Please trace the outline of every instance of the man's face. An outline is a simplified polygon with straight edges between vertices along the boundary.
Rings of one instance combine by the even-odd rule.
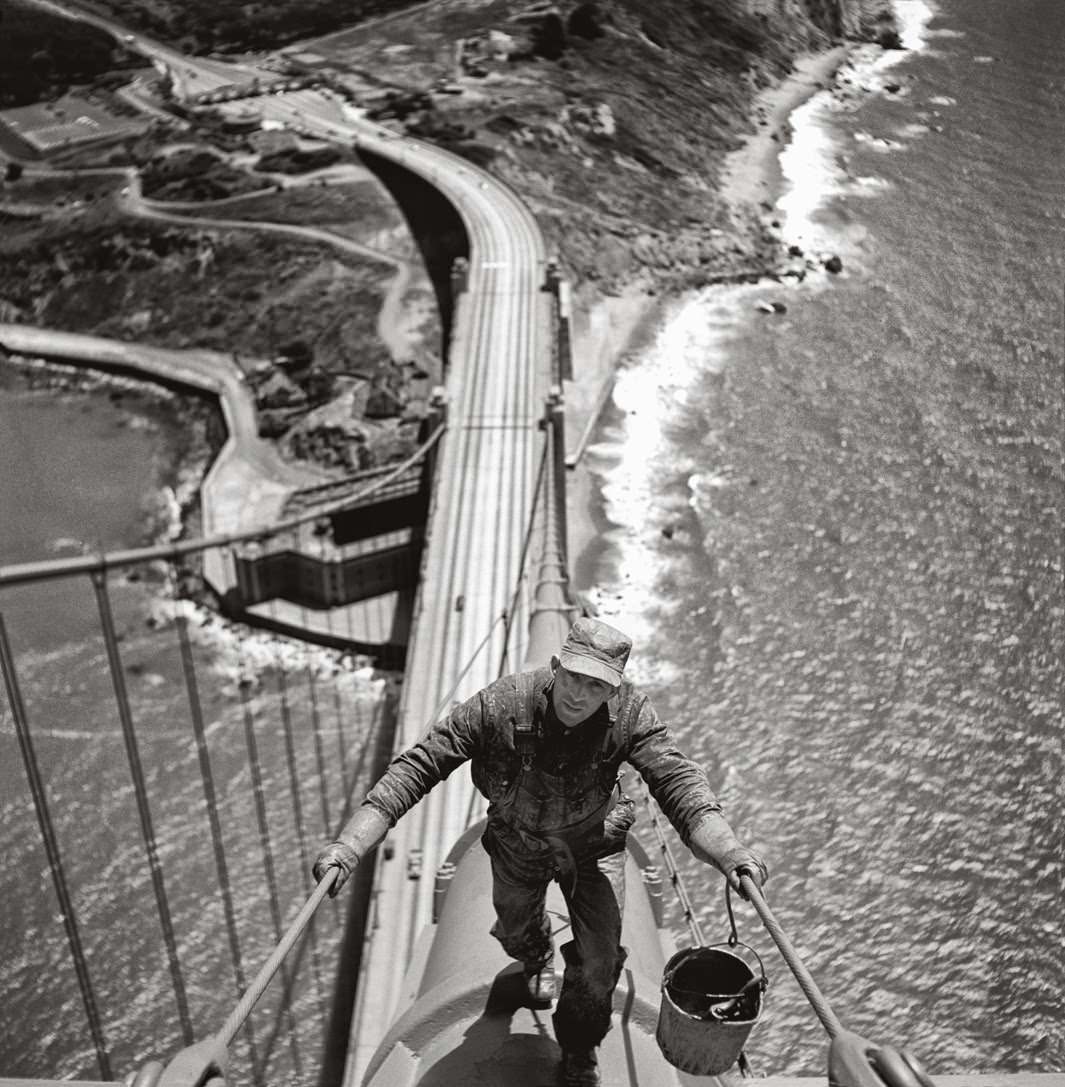
[[[614,686],[602,680],[579,673],[572,672],[558,664],[555,669],[552,693],[552,704],[557,718],[567,728],[575,727],[592,715],[617,690]]]

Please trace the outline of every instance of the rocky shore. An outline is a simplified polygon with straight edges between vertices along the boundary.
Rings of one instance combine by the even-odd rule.
[[[566,388],[567,421],[570,434],[579,434],[595,423],[588,415],[602,406],[602,393],[619,363],[648,344],[654,337],[676,294],[660,293],[635,284],[613,296],[585,297],[575,322],[574,355],[576,381]],[[760,124],[746,142],[728,155],[723,165],[721,191],[729,205],[766,219],[783,189],[778,155],[787,140],[789,115],[813,95],[831,85],[849,50],[841,45],[825,51],[799,58],[792,74],[759,94],[752,109]],[[573,584],[580,589],[593,584],[597,565],[605,550],[604,534],[609,528],[597,482],[581,460],[568,475],[568,524]],[[753,265],[743,276],[752,280],[780,278],[782,261],[787,261],[790,275],[819,259],[813,255],[796,260],[778,245],[761,265]]]

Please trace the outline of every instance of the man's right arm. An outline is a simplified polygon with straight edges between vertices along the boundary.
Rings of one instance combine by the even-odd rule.
[[[396,756],[334,842],[323,848],[313,866],[314,877],[319,882],[331,867],[339,870],[329,894],[334,896],[364,857],[378,845],[399,818],[456,768],[472,756],[479,742],[483,717],[483,702],[479,692],[453,710],[447,718],[434,724],[423,739]]]

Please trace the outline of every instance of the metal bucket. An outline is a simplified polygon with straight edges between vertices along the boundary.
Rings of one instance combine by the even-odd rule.
[[[748,1036],[761,1015],[764,992],[767,982],[760,957],[743,943],[686,949],[674,955],[665,966],[662,984],[662,996],[656,1036],[661,1052],[674,1067],[694,1075],[714,1075],[723,1073],[737,1061]],[[741,953],[741,948],[759,962],[757,975]]]

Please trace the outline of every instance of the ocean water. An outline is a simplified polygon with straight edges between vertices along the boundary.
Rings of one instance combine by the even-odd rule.
[[[595,573],[599,609],[635,635],[634,670],[686,747],[710,766],[732,822],[770,861],[769,901],[844,1025],[879,1043],[909,1046],[934,1073],[1048,1071],[1065,1068],[1062,902],[1065,898],[1065,594],[1062,581],[1065,251],[1065,6],[1054,0],[900,0],[906,51],[858,51],[837,84],[799,109],[782,163],[788,187],[777,209],[784,241],[814,258],[839,255],[843,272],[812,271],[804,281],[709,289],[678,301],[648,352],[624,371],[590,457],[603,488],[608,547]],[[765,955],[771,979],[766,1015],[747,1047],[757,1072],[823,1075],[827,1038],[755,914],[741,910],[740,934]],[[689,859],[683,874],[710,936],[726,934],[720,879]],[[783,302],[786,312],[763,313],[764,302]]]
[[[350,796],[366,790],[370,756],[388,694],[388,680],[355,662],[256,633],[237,638],[230,626],[198,608],[171,598],[159,566],[109,576],[109,593],[193,1028],[198,1038],[218,1030],[238,1000],[175,620],[187,618],[218,804],[246,982],[275,944],[265,865],[270,854],[283,923],[290,922],[309,892],[309,851],[332,836]],[[0,607],[17,662],[18,676],[114,1073],[121,1078],[148,1059],[166,1059],[181,1047],[181,1032],[94,595],[86,577],[0,591]],[[172,401],[113,387],[90,395],[56,387],[35,389],[6,373],[0,403],[0,564],[146,544],[172,511],[175,462],[187,448],[189,416],[174,414]],[[9,701],[0,697],[0,1076],[97,1078],[98,1067],[36,820]],[[275,984],[253,1016],[255,1073],[247,1034],[235,1043],[233,1082],[314,1082],[327,1007],[335,980],[334,953],[342,927],[339,907],[324,907],[312,942],[304,942],[293,976],[297,1046],[292,1045]],[[248,721],[258,752],[266,815],[265,841],[254,803],[248,744]]]

